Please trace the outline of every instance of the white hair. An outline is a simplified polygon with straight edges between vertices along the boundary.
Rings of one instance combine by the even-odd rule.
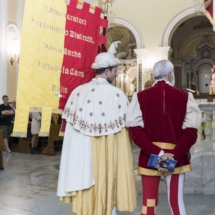
[[[161,60],[163,61],[159,61],[156,63],[155,64],[153,68],[153,71],[152,72],[155,79],[161,79],[167,77],[169,72],[173,72],[174,75],[174,67],[172,63],[168,60]]]

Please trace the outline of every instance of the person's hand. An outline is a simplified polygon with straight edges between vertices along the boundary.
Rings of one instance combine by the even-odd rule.
[[[161,156],[166,160],[167,159],[174,159],[173,156],[174,158],[174,154],[170,153],[165,153]]]
[[[10,115],[13,115],[14,113],[14,111],[12,109],[9,111]]]
[[[164,160],[169,159],[174,159],[173,156],[174,158],[174,154],[168,153],[164,153],[162,156],[162,157]],[[167,171],[168,173],[168,170],[164,168],[159,167],[158,170],[163,173],[164,173],[164,176]]]

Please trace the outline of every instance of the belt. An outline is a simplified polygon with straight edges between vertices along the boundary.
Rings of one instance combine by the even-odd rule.
[[[176,144],[170,143],[156,142],[152,142],[152,143],[162,149],[173,150],[175,148]]]

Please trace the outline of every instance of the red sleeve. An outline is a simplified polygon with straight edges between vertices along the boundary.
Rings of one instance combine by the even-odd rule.
[[[152,155],[150,154],[154,154],[158,155],[160,153],[161,149],[153,144],[151,141],[149,141],[144,132],[142,127],[140,126],[136,126],[138,127],[130,127],[129,130],[130,135],[135,144],[140,147],[141,150],[148,156]]]
[[[189,151],[193,144],[194,145],[197,139],[197,129],[193,128],[185,128],[183,134],[177,143],[175,148],[170,152],[173,154],[174,154],[174,159],[178,161],[181,160],[182,157],[189,152]]]

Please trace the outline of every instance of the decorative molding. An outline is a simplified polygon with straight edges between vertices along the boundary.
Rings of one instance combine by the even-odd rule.
[[[202,0],[193,0],[193,7],[195,8],[195,12],[198,13],[204,13],[205,12],[205,8],[208,7],[211,2],[210,1],[212,0],[207,1],[206,3]]]
[[[145,47],[144,49],[134,49],[134,51],[137,56],[137,60],[142,60],[146,52],[146,51]]]
[[[8,39],[13,40],[18,40],[19,38],[19,31],[16,25],[12,24],[8,24],[7,29],[7,35]]]
[[[87,2],[93,5],[98,5],[98,2],[100,1],[96,0],[84,0]],[[126,0],[114,0],[114,2],[121,2]]]
[[[141,34],[137,27],[135,26],[130,22],[125,19],[118,17],[114,17],[113,19],[113,23],[115,24],[122,25],[126,27],[131,30],[131,31],[134,35],[136,41],[137,49],[139,49],[143,48],[143,46]]]
[[[145,55],[146,51],[146,49],[134,49],[134,51],[137,56],[137,76],[136,74],[137,78],[137,92],[141,91],[143,88],[143,59]]]
[[[178,28],[181,23],[190,18],[199,15],[204,15],[204,13],[202,12],[196,12],[196,11],[195,7],[191,7],[184,10],[179,13],[174,17],[171,20],[167,26],[163,34],[162,40],[161,42],[161,46],[165,47],[170,45],[170,40],[174,32],[173,31],[173,30]]]
[[[168,60],[170,55],[172,52],[172,50],[170,46],[165,46],[167,47],[158,47],[158,50],[160,54],[162,60]]]

